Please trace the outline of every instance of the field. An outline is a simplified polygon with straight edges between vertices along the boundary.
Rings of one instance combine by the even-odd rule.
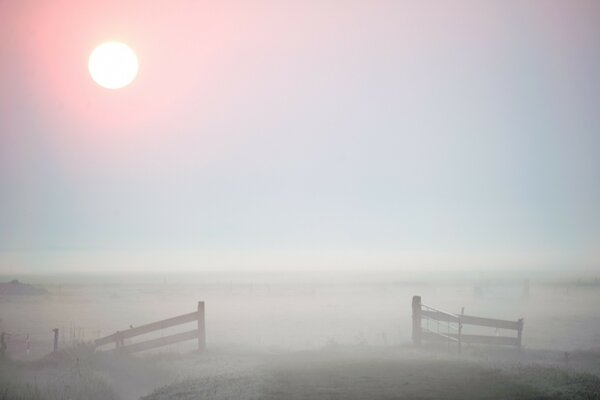
[[[475,282],[444,278],[444,285],[418,276],[412,279],[382,274],[348,275],[283,274],[239,275],[210,274],[195,277],[157,276],[99,278],[67,277],[20,278],[49,289],[44,296],[3,296],[0,303],[0,329],[9,333],[9,360],[0,364],[0,399],[14,399],[203,399],[384,399],[487,398],[492,399],[597,398],[600,391],[600,315],[595,306],[600,300],[600,290],[595,279],[551,281],[533,280],[528,298],[523,298],[521,279],[501,279]],[[469,314],[509,319],[525,318],[523,349],[468,346],[460,356],[454,344],[428,345],[418,349],[410,345],[411,296],[421,295],[424,303],[458,313],[463,306]],[[206,301],[207,352],[198,353],[194,340],[129,357],[110,352],[111,345],[94,352],[89,343],[99,336],[195,310],[198,299]],[[59,328],[59,352],[52,355],[53,328]],[[28,335],[31,349],[27,352],[24,340]],[[155,336],[178,332],[172,328]]]

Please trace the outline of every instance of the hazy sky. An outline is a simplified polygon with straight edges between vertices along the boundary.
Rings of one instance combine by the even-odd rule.
[[[600,268],[600,1],[238,1],[46,1],[0,0],[0,272],[77,270],[267,268],[512,268],[531,267]],[[89,76],[86,58],[99,43],[117,39],[130,45],[139,56],[140,72],[133,84],[116,92],[98,87]]]

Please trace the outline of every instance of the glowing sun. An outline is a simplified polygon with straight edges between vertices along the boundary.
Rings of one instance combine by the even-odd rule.
[[[136,55],[130,47],[120,42],[107,42],[98,46],[91,54],[88,61],[88,66],[90,74],[94,81],[101,86],[110,89],[118,89],[126,86],[134,80],[138,71],[138,60]]]

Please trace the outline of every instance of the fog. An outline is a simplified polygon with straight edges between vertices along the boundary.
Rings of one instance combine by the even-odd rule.
[[[129,0],[0,0],[0,400],[331,399],[598,399],[600,391],[600,113],[600,2],[582,0],[531,2],[513,1],[255,0],[189,1]]]
[[[311,398],[315,396],[354,398],[419,397],[436,398],[444,391],[451,398],[504,398],[526,393],[525,397],[572,398],[574,392],[585,395],[597,385],[600,317],[596,306],[600,300],[599,277],[589,273],[578,274],[488,271],[476,277],[472,272],[345,272],[333,271],[305,272],[239,272],[186,274],[82,275],[19,276],[19,282],[30,281],[47,291],[39,294],[6,294],[0,295],[0,329],[8,333],[8,362],[2,363],[4,384],[13,389],[13,395],[34,396],[17,385],[35,381],[39,390],[46,390],[48,398],[74,397],[132,399],[147,395],[152,399],[183,398]],[[412,343],[412,296],[420,295],[423,303],[447,312],[513,321],[524,318],[522,347],[464,343],[460,355],[455,341]],[[132,354],[117,349],[115,341],[94,347],[95,339],[195,311],[200,300],[204,302],[206,347],[199,350],[197,338]],[[195,320],[124,340],[123,347],[196,329]],[[463,333],[511,337],[510,330],[464,326]],[[423,320],[422,326],[446,333],[447,326]],[[53,328],[59,328],[58,351],[53,351]],[[482,374],[480,387],[469,382],[471,374]],[[560,379],[550,378],[560,372]]]

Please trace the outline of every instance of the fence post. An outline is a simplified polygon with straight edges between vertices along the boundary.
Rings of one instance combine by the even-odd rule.
[[[53,352],[57,352],[58,348],[58,342],[59,330],[58,328],[54,328],[52,331],[54,332],[53,350]]]
[[[421,327],[421,296],[413,296],[412,301],[412,339],[414,345],[421,345],[422,330]]]
[[[464,307],[461,308],[461,313],[458,319],[458,353],[461,354],[462,352],[462,330],[463,326],[462,322],[462,318],[464,315]]]
[[[121,336],[121,332],[120,331],[116,331],[115,342],[115,349],[120,349],[118,348],[122,347],[124,341]]]
[[[205,322],[205,306],[204,301],[199,301],[198,304],[198,351],[202,351],[206,349],[206,345]]]
[[[5,332],[1,332],[0,335],[0,361],[5,358],[6,354],[7,348],[6,338],[8,334]]]
[[[527,279],[525,280],[524,280],[523,284],[522,299],[526,300],[529,299],[530,295],[530,281],[531,280]]]
[[[520,350],[522,346],[522,335],[524,322],[523,318],[520,318],[518,321],[518,328],[517,345],[519,349]]]

